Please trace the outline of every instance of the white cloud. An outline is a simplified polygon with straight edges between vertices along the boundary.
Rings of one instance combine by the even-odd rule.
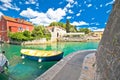
[[[20,4],[22,4],[21,0],[19,3]]]
[[[72,10],[68,10],[69,13],[72,14],[73,14],[73,11]]]
[[[101,7],[103,7],[102,3],[100,6]]]
[[[79,22],[74,21],[74,22],[70,24],[77,26],[89,25],[89,23],[83,21],[79,21]]]
[[[74,0],[65,0],[70,3],[74,3]]]
[[[80,7],[81,7],[81,5],[77,5]]]
[[[93,22],[95,23],[89,23],[92,25],[101,25],[97,22]]]
[[[0,2],[7,3],[9,3],[13,1],[11,0],[0,0]]]
[[[60,4],[64,3],[62,2],[58,3]]]
[[[40,13],[36,11],[34,11],[30,8],[27,8],[27,10],[23,10],[20,14],[21,16],[29,18],[33,18],[37,17]]]
[[[78,2],[73,0],[66,0],[68,3],[64,8],[63,10],[66,12],[67,12],[72,14],[73,12],[70,8],[74,7],[74,5],[78,5]]]
[[[87,7],[91,7],[92,5],[93,4],[88,4]]]
[[[0,9],[4,10],[11,9],[18,11],[21,9],[17,7],[16,4],[11,4],[12,0],[0,0],[1,3],[2,1],[2,5],[0,5]]]
[[[64,16],[66,15],[65,11],[60,8],[59,8],[56,10],[54,10],[50,8],[51,9],[48,9],[47,13],[46,13],[49,18],[57,21],[60,21],[63,17]]]
[[[76,15],[76,16],[80,16],[82,14],[79,13],[77,14]]]
[[[0,5],[0,9],[7,11],[6,10],[8,9]]]
[[[71,19],[71,16],[67,16],[67,19]]]
[[[46,13],[42,13],[37,11],[35,11],[29,8],[26,9],[28,10],[23,10],[20,14],[21,16],[29,18],[32,23],[37,24],[45,25],[45,26],[50,24],[51,22],[56,21],[58,22],[59,21],[62,19],[64,19],[62,18],[66,15],[65,11],[60,8],[59,8],[55,10],[54,10],[51,8],[50,7]]]
[[[105,6],[107,6],[112,4],[116,1],[114,0],[112,0],[112,1],[105,4]]]
[[[39,5],[39,3],[36,3],[37,8]]]
[[[97,10],[99,8],[96,7],[95,9]]]
[[[91,18],[93,20],[96,18]]]
[[[84,4],[86,4],[86,1],[84,1]]]
[[[66,8],[70,8],[74,6],[73,5],[72,6],[69,2],[66,6]]]
[[[111,10],[107,10],[106,13],[110,13]]]
[[[25,1],[25,4],[36,4],[37,0],[27,0],[29,1]]]
[[[83,10],[78,11],[81,13],[82,11]]]
[[[64,8],[63,10],[66,12],[67,12],[70,10],[68,9],[73,7],[73,5],[69,3],[68,3]]]
[[[92,31],[104,31],[104,28],[100,28],[94,27],[90,27],[87,29],[90,29]]]
[[[4,15],[1,11],[0,14],[0,18],[3,14]]]
[[[74,2],[75,5],[79,5],[78,4],[77,0],[76,2]]]

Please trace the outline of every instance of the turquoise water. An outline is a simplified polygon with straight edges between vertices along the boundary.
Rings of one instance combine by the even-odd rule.
[[[47,50],[59,50],[64,52],[64,56],[65,56],[73,52],[80,50],[95,49],[98,47],[98,42],[61,42],[63,43],[58,43],[39,45],[32,45],[24,46],[16,45],[4,44],[2,48],[2,49],[6,51],[6,54],[5,54],[8,59],[10,64],[8,69],[5,74],[0,74],[0,80],[33,80],[37,77],[43,73],[56,63],[58,61],[48,62],[42,62],[40,63],[36,61],[34,61],[27,59],[21,59],[20,52],[21,49],[24,48],[32,49]]]

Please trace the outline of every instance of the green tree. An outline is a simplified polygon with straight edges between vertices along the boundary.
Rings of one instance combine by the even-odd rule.
[[[40,25],[39,26],[35,26],[34,30],[32,31],[32,35],[35,39],[46,38],[48,39],[46,40],[49,40],[51,36],[50,32],[46,29],[45,28],[44,26]]]
[[[72,32],[77,32],[77,30],[75,26],[71,25],[70,26],[70,27],[69,31]]]
[[[35,26],[33,32],[32,30],[32,34],[31,35],[36,38],[41,38],[43,35],[42,27],[44,26],[39,25],[41,26]]]
[[[23,35],[23,32],[17,32],[15,33],[9,33],[9,37],[13,40],[20,41],[24,41],[26,37]]]
[[[25,30],[23,33],[23,34],[25,37],[29,37],[30,38],[31,37],[31,33],[30,32]]]
[[[49,26],[59,26],[63,28],[66,28],[66,25],[64,23],[60,22],[52,22],[52,24],[51,22]]]
[[[48,26],[57,26],[55,27],[59,26],[65,29],[66,29],[67,32],[77,32],[77,30],[75,26],[71,25],[69,20],[66,20],[66,24],[61,22],[53,22]]]
[[[79,32],[85,32],[85,34],[88,34],[92,31],[90,29],[86,28],[81,28],[80,27]]]
[[[66,32],[68,32],[69,34],[70,30],[70,22],[67,18],[66,23]]]
[[[49,27],[50,26],[59,26],[58,22],[54,22],[50,23]]]

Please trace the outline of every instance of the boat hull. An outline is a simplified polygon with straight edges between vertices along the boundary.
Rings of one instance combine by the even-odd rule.
[[[60,54],[52,56],[43,57],[37,56],[33,56],[22,54],[20,55],[23,56],[25,57],[23,58],[29,58],[27,59],[35,60],[40,62],[49,61],[59,61],[62,57],[63,59],[63,52],[60,53]]]

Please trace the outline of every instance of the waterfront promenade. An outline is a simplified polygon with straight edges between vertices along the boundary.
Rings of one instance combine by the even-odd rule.
[[[85,80],[81,78],[84,78],[85,75],[83,75],[83,68],[88,69],[89,69],[89,65],[88,67],[84,66],[85,64],[83,65],[84,60],[87,55],[89,54],[93,54],[97,51],[95,50],[81,50],[83,51],[78,51],[71,54],[64,58],[56,64],[43,74],[35,80]]]

